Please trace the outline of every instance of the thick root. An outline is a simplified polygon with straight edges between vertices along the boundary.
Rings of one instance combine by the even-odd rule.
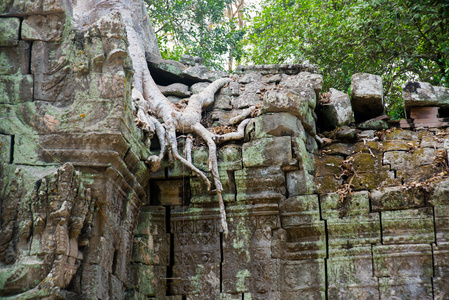
[[[193,126],[194,132],[201,136],[206,142],[208,146],[209,150],[209,155],[208,166],[214,180],[215,185],[218,198],[219,205],[220,211],[220,216],[223,229],[223,232],[227,237],[228,233],[228,229],[226,217],[226,213],[223,199],[222,194],[223,188],[219,177],[218,168],[218,164],[216,150],[216,145],[213,139],[215,136],[200,124],[198,123]]]

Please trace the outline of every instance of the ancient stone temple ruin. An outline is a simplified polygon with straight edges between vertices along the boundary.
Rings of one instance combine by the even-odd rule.
[[[202,92],[212,81],[221,78],[232,80],[216,93],[214,103],[203,112],[202,125],[218,134],[236,131],[233,119],[252,106],[242,139],[217,144],[218,169],[229,232],[224,234],[216,192],[208,190],[204,181],[182,163],[166,155],[157,169],[147,158],[159,154],[161,145],[154,132],[143,130],[136,118],[132,94],[134,69],[129,50],[128,34],[119,13],[87,15],[86,11],[109,1],[26,0],[5,0],[0,5],[0,299],[449,299],[449,180],[447,158],[449,131],[443,117],[449,103],[449,90],[417,82],[404,85],[404,98],[409,120],[395,123],[384,117],[382,84],[380,77],[368,74],[353,74],[351,95],[333,89],[322,93],[322,78],[314,65],[286,65],[240,66],[233,75],[208,70],[199,59],[187,56],[180,62],[161,60],[151,28],[146,22],[139,30],[147,36],[145,53],[149,69],[161,92],[181,110],[188,96]],[[200,138],[194,138],[192,163],[210,179],[208,147]],[[185,133],[177,132],[179,154],[188,142]],[[130,3],[145,13],[142,2],[134,0]],[[424,121],[432,113],[432,122]]]

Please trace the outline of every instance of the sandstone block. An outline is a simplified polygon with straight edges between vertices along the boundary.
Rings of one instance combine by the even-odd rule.
[[[329,251],[329,258],[327,261],[328,281],[328,290],[329,298],[334,299],[379,299],[377,278],[373,276],[373,271],[371,247],[356,247],[351,249],[341,249]]]
[[[31,46],[26,42],[21,40],[16,47],[10,47],[2,48],[2,51],[0,51],[0,75],[14,75],[18,73],[25,74],[30,74],[29,64],[30,56],[30,52]]]
[[[285,177],[280,167],[278,165],[265,168],[245,168],[241,170],[238,170],[234,173],[237,191],[237,201],[258,201],[269,200],[278,201],[284,198],[286,193],[285,186]]]
[[[18,44],[19,36],[19,32],[20,20],[17,18],[0,18],[0,28],[2,28],[2,31],[0,33],[0,46],[14,46]]]
[[[375,213],[369,213],[371,214],[347,217],[340,219],[330,219],[327,223],[329,243],[329,247],[334,248],[342,248],[346,246],[362,245],[380,243],[381,236],[380,231],[380,223],[379,214]]]
[[[242,153],[243,165],[246,167],[252,167],[275,166],[273,165],[284,166],[294,165],[298,162],[292,158],[292,154],[291,137],[287,136],[278,137],[258,139],[244,144],[242,148]]]
[[[449,274],[449,243],[445,242],[444,243],[432,244],[434,263],[435,267],[434,272],[435,277],[446,278]]]
[[[11,137],[10,135],[6,135],[0,134],[0,162],[3,163],[10,163],[11,161],[11,156],[10,158],[11,150]]]
[[[381,212],[382,220],[382,240],[383,244],[410,244],[431,243],[435,242],[435,238],[433,216],[432,208],[427,207],[425,208],[391,211],[385,211]]]
[[[31,75],[2,76],[0,74],[0,104],[9,104],[13,105],[25,102],[31,102],[33,99],[33,76]]]
[[[437,86],[433,86],[429,83],[425,82],[417,82],[409,81],[402,86],[404,103],[405,107],[422,106],[428,106],[449,107],[449,89],[444,87]]]
[[[383,89],[381,77],[375,75],[364,73],[353,74],[351,80],[351,101],[352,107],[356,121],[359,122],[374,118],[383,114],[384,113],[383,100]]]
[[[308,260],[293,262],[287,261],[281,262],[281,288],[283,299],[299,299],[303,298],[308,299],[325,299],[325,271],[324,260],[320,259],[316,260]]]
[[[281,80],[280,85],[286,88],[294,89],[297,88],[308,87],[314,89],[317,99],[321,91],[323,82],[323,76],[319,74],[315,74],[308,72],[301,72],[298,74],[293,76],[285,77]],[[312,105],[312,110],[316,107]]]
[[[261,138],[272,135],[273,136],[304,136],[304,129],[299,119],[295,116],[291,114],[287,113],[277,113],[275,114],[267,114],[261,115],[255,118],[254,126],[255,130],[254,137],[255,139]]]
[[[192,266],[176,265],[173,268],[173,276],[176,278],[183,278],[183,280],[174,281],[170,288],[173,293],[177,295],[187,294],[192,295],[199,295],[206,297],[221,293],[220,292],[220,268],[219,264],[200,264]],[[204,278],[208,278],[208,280],[204,280]]]
[[[297,212],[296,220],[287,214],[286,217],[282,222],[289,227],[286,229],[280,229],[273,232],[272,247],[272,256],[278,258],[289,260],[298,260],[321,259],[326,258],[326,231],[324,221],[315,221],[308,223],[298,223],[310,217]]]
[[[190,91],[193,93],[191,94],[197,94],[203,91],[210,83],[208,82],[199,82],[194,84],[190,87]]]
[[[337,219],[344,217],[347,217],[368,214],[370,212],[369,193],[366,191],[362,191],[358,192],[354,192],[350,194],[345,198],[343,202],[340,201],[340,196],[336,193],[324,194],[320,196],[321,215],[324,220]]]
[[[252,92],[242,92],[238,97],[231,99],[231,103],[233,107],[239,109],[246,108],[252,106],[257,105],[262,102],[262,98],[260,94]]]
[[[198,177],[190,177],[190,193],[191,195],[190,202],[198,204],[201,203],[205,203],[218,202],[218,198],[215,193],[211,193],[207,190],[207,186],[203,179]],[[225,170],[219,170],[219,175],[223,188],[222,196],[224,202],[235,202],[235,191],[234,178],[233,173]],[[208,172],[207,176],[212,183],[213,181],[210,174]]]
[[[429,198],[429,202],[430,204],[435,206],[440,205],[444,206],[449,205],[449,180],[445,179],[447,180],[441,180],[443,181],[433,183],[433,189]]]
[[[52,14],[50,15],[34,15],[26,17],[25,18],[22,23],[21,35],[23,40],[29,40],[52,41],[59,41],[61,40],[65,22],[65,14]]]
[[[434,207],[435,226],[436,236],[436,242],[439,244],[444,242],[445,243],[449,242],[449,206],[445,205],[439,205]]]
[[[320,213],[319,206],[318,195],[304,195],[302,196],[296,196],[281,200],[279,204],[279,208],[281,216],[281,221],[284,228],[291,227],[297,225],[306,224],[320,220]]]
[[[326,126],[333,127],[338,127],[350,124],[354,118],[349,95],[332,88],[329,91],[330,95],[329,102],[322,105],[323,114],[325,121]]]
[[[371,191],[371,195],[372,207],[373,211],[380,211],[415,208],[425,206],[426,195],[423,191],[415,190],[411,189],[409,190],[401,186],[394,187],[388,187],[380,189],[376,189]]]
[[[290,197],[294,196],[312,194],[315,192],[314,177],[308,172],[304,170],[299,170],[286,173],[287,187],[288,194]]]
[[[159,278],[166,278],[166,267],[155,266],[151,266],[143,264],[138,263],[131,266],[134,279],[134,283],[139,287],[139,292],[146,297],[151,296],[165,297],[166,293],[165,285],[165,281]]]
[[[262,79],[262,75],[260,73],[256,72],[249,72],[238,79],[238,83],[243,84],[247,84],[253,82],[258,82]]]
[[[268,91],[264,94],[262,108],[262,112],[288,112],[302,119],[304,118],[309,110],[309,103],[316,103],[316,96],[312,88],[304,88],[300,90],[299,89],[291,90],[285,90],[275,91],[277,90]]]
[[[232,109],[232,104],[231,106],[232,98],[233,97],[226,95],[221,94],[215,97],[214,108],[217,109],[221,109],[228,110]]]
[[[433,294],[432,281],[430,277],[428,278],[379,278],[379,287],[380,299],[393,299],[399,295],[405,299],[434,299]]]
[[[187,85],[180,83],[175,83],[167,86],[158,86],[159,89],[164,96],[173,96],[183,98],[191,96],[189,95],[191,94]]]
[[[375,245],[373,248],[374,273],[376,277],[399,277],[430,278],[433,273],[432,255],[431,250],[431,245],[425,244],[417,244],[413,245]]]

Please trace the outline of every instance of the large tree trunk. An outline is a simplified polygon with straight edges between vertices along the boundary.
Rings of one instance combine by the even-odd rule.
[[[176,132],[192,133],[204,138],[209,148],[209,169],[212,175],[219,202],[222,226],[224,234],[228,232],[226,220],[225,208],[221,194],[223,189],[218,173],[218,167],[215,140],[221,140],[242,139],[245,122],[238,133],[221,136],[214,135],[201,125],[201,114],[204,108],[214,103],[214,94],[222,87],[228,83],[231,79],[225,78],[217,80],[211,84],[202,92],[190,98],[187,107],[183,110],[177,109],[159,90],[151,75],[145,57],[160,57],[160,55],[149,20],[146,10],[141,0],[133,0],[129,1],[123,0],[104,1],[98,0],[79,0],[74,8],[75,19],[79,26],[87,26],[97,19],[115,12],[119,12],[125,25],[129,44],[129,52],[132,60],[134,71],[134,83],[133,96],[138,120],[147,131],[155,130],[161,145],[161,152],[159,156],[148,157],[148,162],[153,171],[157,169],[161,160],[167,151],[176,159],[180,161],[203,179],[211,190],[211,184],[205,175],[188,160],[182,157],[178,152]],[[157,119],[163,119],[163,124],[159,123]]]

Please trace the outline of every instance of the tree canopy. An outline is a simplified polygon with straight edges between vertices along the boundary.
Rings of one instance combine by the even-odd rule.
[[[239,23],[239,17],[232,8],[240,1],[228,0],[145,0],[148,6],[149,15],[159,41],[162,57],[168,59],[179,59],[182,54],[188,54],[202,57],[206,65],[216,69],[223,69],[223,59],[240,59],[241,55],[239,44],[243,36],[243,32],[240,28]]]
[[[309,0],[268,0],[263,2],[263,11],[253,20],[245,43],[249,46],[246,58],[248,62],[261,63],[272,63],[295,62],[306,60],[318,65],[322,70],[324,76],[325,88],[332,87],[346,91],[350,88],[351,75],[360,72],[382,75],[386,99],[394,118],[401,112],[399,100],[400,86],[407,78],[430,82],[435,85],[449,85],[449,1],[377,0],[337,0],[331,1]]]
[[[401,83],[411,79],[429,82],[434,85],[449,85],[449,0],[333,0],[329,1],[317,0],[264,0],[252,19],[247,17],[247,26],[243,27],[233,15],[225,14],[235,1],[231,0],[146,0],[149,6],[150,17],[156,28],[164,57],[176,58],[185,53],[201,56],[209,66],[220,68],[223,57],[239,59],[243,56],[243,62],[250,64],[275,63],[293,63],[308,61],[319,66],[324,76],[324,91],[331,86],[349,93],[351,76],[356,73],[365,72],[382,76],[385,96],[392,117],[402,117],[401,98]],[[249,8],[240,7],[240,12]]]

